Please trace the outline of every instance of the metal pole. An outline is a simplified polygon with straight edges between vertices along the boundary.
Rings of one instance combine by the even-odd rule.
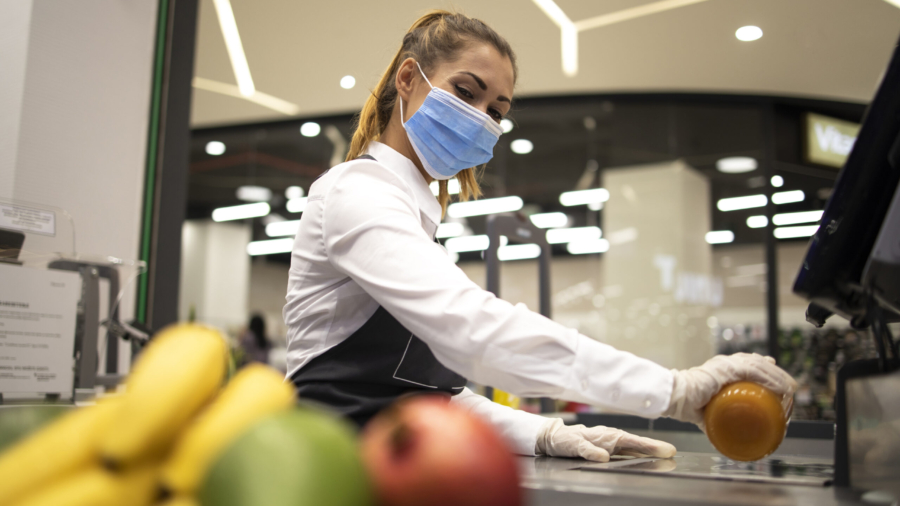
[[[774,189],[771,183],[771,179],[775,174],[776,153],[775,114],[774,104],[770,102],[764,106],[762,125],[763,149],[763,168],[765,179],[765,191],[768,202],[765,209],[768,224],[765,230],[765,247],[766,281],[767,334],[768,354],[778,360],[780,353],[779,345],[778,298],[779,292],[777,261],[777,241],[773,233],[774,229],[773,218],[776,213],[776,205],[772,200]]]

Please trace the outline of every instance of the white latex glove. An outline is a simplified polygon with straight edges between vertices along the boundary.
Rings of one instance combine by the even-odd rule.
[[[773,391],[776,395],[791,398],[797,387],[796,381],[786,372],[777,366],[773,358],[756,354],[739,353],[728,356],[719,355],[712,358],[702,365],[688,370],[672,370],[674,377],[673,391],[669,408],[661,415],[697,424],[705,431],[703,410],[712,397],[726,385],[739,381],[753,381]]]
[[[669,458],[675,455],[677,449],[672,445],[665,442],[634,435],[618,429],[599,426],[589,428],[582,425],[566,426],[561,419],[553,419],[543,425],[538,435],[535,449],[537,454],[559,457],[581,457],[585,459],[600,462],[608,462],[612,454]]]

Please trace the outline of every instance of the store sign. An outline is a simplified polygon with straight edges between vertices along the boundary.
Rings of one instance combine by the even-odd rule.
[[[806,119],[806,158],[808,162],[840,168],[843,166],[856,140],[860,128],[859,124],[807,112]]]

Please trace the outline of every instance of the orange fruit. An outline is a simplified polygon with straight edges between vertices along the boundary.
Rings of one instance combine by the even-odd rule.
[[[726,386],[715,395],[706,406],[704,416],[707,436],[717,450],[730,459],[740,461],[753,461],[758,460],[774,452],[782,442],[790,415],[790,410],[785,410],[779,397],[769,390],[755,383],[749,382],[738,382]]]

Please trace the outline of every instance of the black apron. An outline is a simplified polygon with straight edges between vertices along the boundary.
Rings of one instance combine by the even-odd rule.
[[[438,361],[426,343],[407,330],[386,310],[381,306],[356,332],[342,342],[316,357],[291,376],[300,397],[328,405],[361,426],[381,410],[404,395],[419,393],[440,393],[454,395],[462,391],[467,382],[465,378],[447,368]],[[375,160],[368,154],[360,157]]]

